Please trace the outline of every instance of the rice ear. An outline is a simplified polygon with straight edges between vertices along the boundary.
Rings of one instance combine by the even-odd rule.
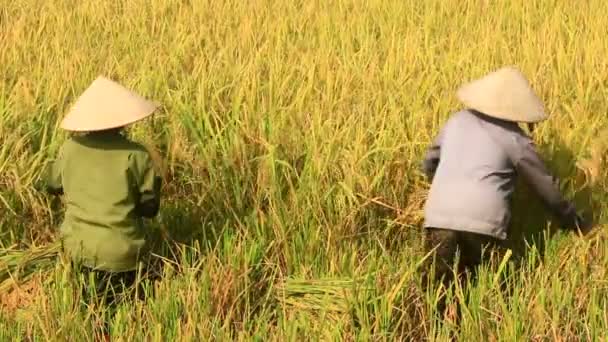
[[[150,155],[150,156],[157,171],[161,175],[163,182],[167,182],[168,177],[166,164],[160,152],[153,144],[149,143],[144,143],[144,145]]]
[[[576,167],[583,173],[584,177],[584,186],[594,186],[600,177],[603,166],[603,156],[605,152],[606,148],[606,144],[603,140],[595,143],[590,147],[589,151],[590,157],[579,161],[576,163]]]
[[[37,273],[42,273],[50,271],[56,263],[61,251],[61,242],[57,241],[43,247],[22,250],[18,250],[14,248],[4,249],[0,251],[0,297],[18,287]]]

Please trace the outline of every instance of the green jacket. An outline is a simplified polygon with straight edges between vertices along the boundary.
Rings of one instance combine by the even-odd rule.
[[[53,194],[64,195],[66,207],[65,217],[60,230],[65,249],[74,260],[88,267],[107,271],[118,272],[128,271],[136,269],[141,257],[148,253],[144,231],[143,217],[155,217],[159,209],[161,180],[146,149],[142,146],[129,140],[117,132],[95,132],[71,138],[62,147],[58,157],[47,171],[45,181],[47,191]]]

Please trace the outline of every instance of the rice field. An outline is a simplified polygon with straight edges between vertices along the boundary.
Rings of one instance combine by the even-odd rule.
[[[465,341],[607,340],[608,336],[608,247],[603,222],[607,209],[604,151],[608,108],[608,3],[599,0],[577,1],[537,0],[488,1],[484,0],[197,1],[179,0],[80,1],[0,0],[0,294],[0,340],[94,340],[96,322],[109,316],[102,307],[81,308],[68,263],[54,247],[62,213],[62,203],[35,190],[34,185],[67,136],[57,127],[69,105],[101,73],[164,105],[154,118],[132,127],[129,134],[161,155],[165,182],[160,216],[149,223],[151,240],[158,241],[164,276],[146,301],[121,306],[110,322],[114,339],[126,341],[257,340],[445,340],[454,335]],[[582,209],[593,211],[598,231],[586,238],[556,231],[539,200],[521,183],[509,242],[514,254],[499,267],[484,267],[476,284],[449,293],[450,310],[460,307],[464,315],[459,325],[435,318],[436,291],[422,291],[418,268],[422,260],[422,211],[428,184],[419,169],[425,148],[451,113],[461,108],[453,93],[460,84],[505,65],[516,65],[528,76],[552,117],[534,131],[534,139],[551,170],[561,178],[562,191]],[[28,260],[37,262],[38,268],[23,269]]]

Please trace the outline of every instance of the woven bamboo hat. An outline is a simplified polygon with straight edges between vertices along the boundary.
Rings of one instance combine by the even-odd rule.
[[[534,123],[546,120],[548,116],[545,112],[543,104],[539,97],[535,94],[528,81],[518,69],[514,67],[508,66],[488,74],[481,78],[473,81],[460,87],[457,92],[457,98],[465,105],[469,108],[476,110],[489,116],[509,121],[525,123]]]
[[[62,121],[60,126],[65,130],[79,132],[104,130],[121,127],[128,125],[141,120],[151,115],[158,108],[158,104],[147,100],[137,94],[117,83],[100,75],[85,91],[77,100],[68,113]]]

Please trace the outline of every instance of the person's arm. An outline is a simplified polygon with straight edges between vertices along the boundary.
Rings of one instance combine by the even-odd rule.
[[[158,214],[160,207],[160,196],[162,181],[153,164],[152,160],[148,154],[143,153],[137,156],[134,156],[136,165],[135,169],[135,177],[137,185],[138,197],[135,210],[140,217],[151,218]]]
[[[444,133],[442,129],[439,133],[428,148],[424,159],[422,163],[422,170],[428,179],[432,179],[437,168],[440,160],[440,154],[442,141]]]
[[[526,182],[534,191],[553,215],[559,219],[563,229],[580,229],[584,231],[588,228],[581,217],[577,215],[575,205],[571,202],[563,198],[558,186],[559,180],[550,173],[545,164],[539,155],[532,140],[525,136],[515,137],[517,150],[512,160],[519,174],[522,175]]]

